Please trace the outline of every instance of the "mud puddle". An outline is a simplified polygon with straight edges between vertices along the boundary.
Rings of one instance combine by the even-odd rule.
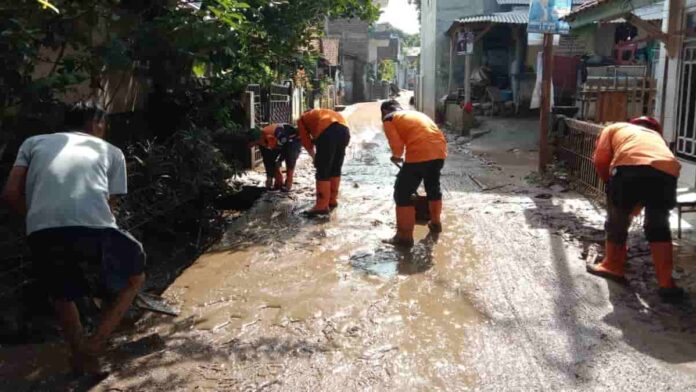
[[[457,216],[445,211],[444,221],[453,230],[434,238],[423,225],[416,228],[416,246],[409,250],[397,249],[380,242],[394,233],[393,182],[398,169],[389,161],[389,152],[379,121],[378,104],[362,104],[349,115],[353,135],[343,177],[339,208],[326,220],[306,220],[299,213],[313,204],[313,173],[306,159],[298,164],[298,186],[292,194],[267,193],[249,213],[235,221],[215,251],[202,257],[163,294],[180,307],[181,315],[171,322],[155,317],[141,323],[141,331],[163,335],[174,356],[181,355],[181,361],[166,361],[179,370],[195,369],[211,377],[215,370],[200,370],[199,365],[224,366],[224,372],[257,385],[280,380],[268,387],[289,390],[309,388],[359,390],[369,387],[385,388],[408,387],[419,389],[469,387],[475,378],[464,352],[469,336],[466,330],[484,321],[467,296],[468,269],[477,259],[467,233],[458,230]],[[136,372],[123,369],[114,384],[133,387],[152,376],[159,365],[155,360],[153,372]],[[208,354],[177,354],[174,341],[181,341],[187,353],[194,344]]]

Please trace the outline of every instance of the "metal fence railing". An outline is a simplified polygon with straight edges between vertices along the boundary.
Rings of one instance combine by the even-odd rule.
[[[591,194],[600,195],[604,194],[605,184],[596,173],[592,158],[598,137],[602,129],[600,125],[572,119],[565,119],[566,125],[566,129],[565,134],[560,135],[558,146],[558,157],[564,164],[570,176],[586,191]]]

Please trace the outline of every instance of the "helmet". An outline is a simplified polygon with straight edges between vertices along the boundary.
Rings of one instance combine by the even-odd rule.
[[[662,134],[662,128],[658,120],[652,117],[648,116],[642,116],[631,119],[629,122],[632,124],[644,127],[652,130]]]

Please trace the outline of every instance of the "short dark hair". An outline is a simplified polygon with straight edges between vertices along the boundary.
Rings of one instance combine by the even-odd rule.
[[[394,100],[388,100],[384,102],[383,102],[381,106],[381,111],[388,111],[390,112],[403,109],[401,105],[398,101]]]
[[[82,128],[90,121],[100,121],[106,117],[106,111],[99,105],[97,103],[85,101],[74,103],[67,111],[65,118],[65,125],[70,128]]]

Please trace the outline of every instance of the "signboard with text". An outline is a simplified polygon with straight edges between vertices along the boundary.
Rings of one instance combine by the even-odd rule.
[[[571,0],[531,0],[530,4],[528,28],[528,33],[557,34],[569,34],[569,24],[559,19],[569,14],[571,10]]]

